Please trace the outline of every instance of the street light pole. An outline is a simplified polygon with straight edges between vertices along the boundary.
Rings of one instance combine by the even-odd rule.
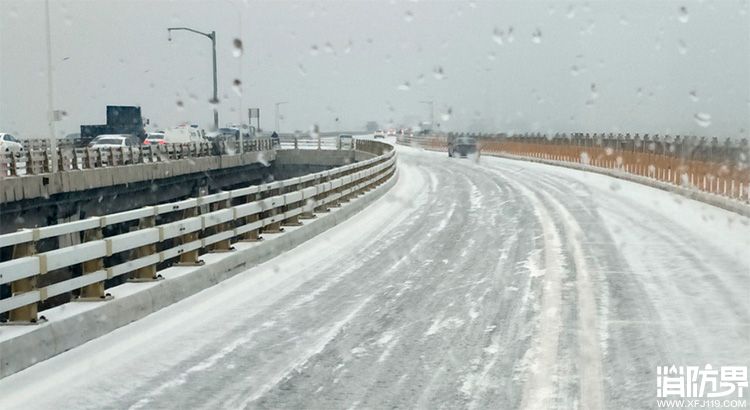
[[[280,132],[279,115],[279,109],[280,105],[286,104],[289,102],[285,101],[281,101],[283,102],[276,102],[275,105],[275,130],[276,132]]]
[[[49,4],[49,0],[45,0],[46,28],[47,70],[48,92],[48,120],[50,143],[50,161],[51,163],[49,168],[51,173],[56,173],[58,169],[57,140],[54,123],[56,121],[54,108],[53,107],[54,100],[53,95],[53,81],[52,62],[51,39],[50,13]]]
[[[216,47],[216,34],[214,30],[209,33],[205,33],[191,28],[183,27],[173,27],[168,29],[169,36],[168,40],[171,41],[171,31],[183,30],[204,36],[210,39],[212,43],[213,72],[213,97],[211,101],[214,107],[213,109],[214,117],[214,125],[215,129],[219,129],[218,112],[217,107],[218,101],[217,78],[217,70]]]
[[[420,101],[420,103],[427,104],[431,105],[430,106],[430,129],[431,131],[434,127],[434,101],[430,100],[428,101]]]

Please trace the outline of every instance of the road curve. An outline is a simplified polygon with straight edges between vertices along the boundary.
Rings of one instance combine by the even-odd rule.
[[[148,317],[0,381],[0,408],[105,408],[219,408],[654,408],[656,365],[747,365],[750,349],[750,221],[737,215],[657,190],[603,176],[539,164],[485,157],[478,161],[450,159],[445,155],[399,146],[400,180],[389,193],[354,218],[285,254]]]

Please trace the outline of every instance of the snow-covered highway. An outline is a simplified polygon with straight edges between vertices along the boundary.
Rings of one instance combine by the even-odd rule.
[[[484,157],[479,161],[450,159],[444,154],[399,147],[399,181],[390,192],[358,215],[289,252],[145,318],[0,381],[0,408],[150,409],[167,408],[529,408],[654,408],[657,365],[748,365],[750,345],[750,221],[732,213],[662,191],[600,175],[534,163]]]

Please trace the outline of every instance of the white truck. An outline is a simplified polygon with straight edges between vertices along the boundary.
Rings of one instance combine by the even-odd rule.
[[[166,143],[181,143],[204,142],[206,141],[204,129],[194,126],[184,125],[169,129],[164,131],[164,139]]]

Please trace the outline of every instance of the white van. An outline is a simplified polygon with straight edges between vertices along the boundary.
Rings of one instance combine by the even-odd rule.
[[[164,130],[164,140],[168,143],[177,143],[206,142],[204,129],[186,125]]]

